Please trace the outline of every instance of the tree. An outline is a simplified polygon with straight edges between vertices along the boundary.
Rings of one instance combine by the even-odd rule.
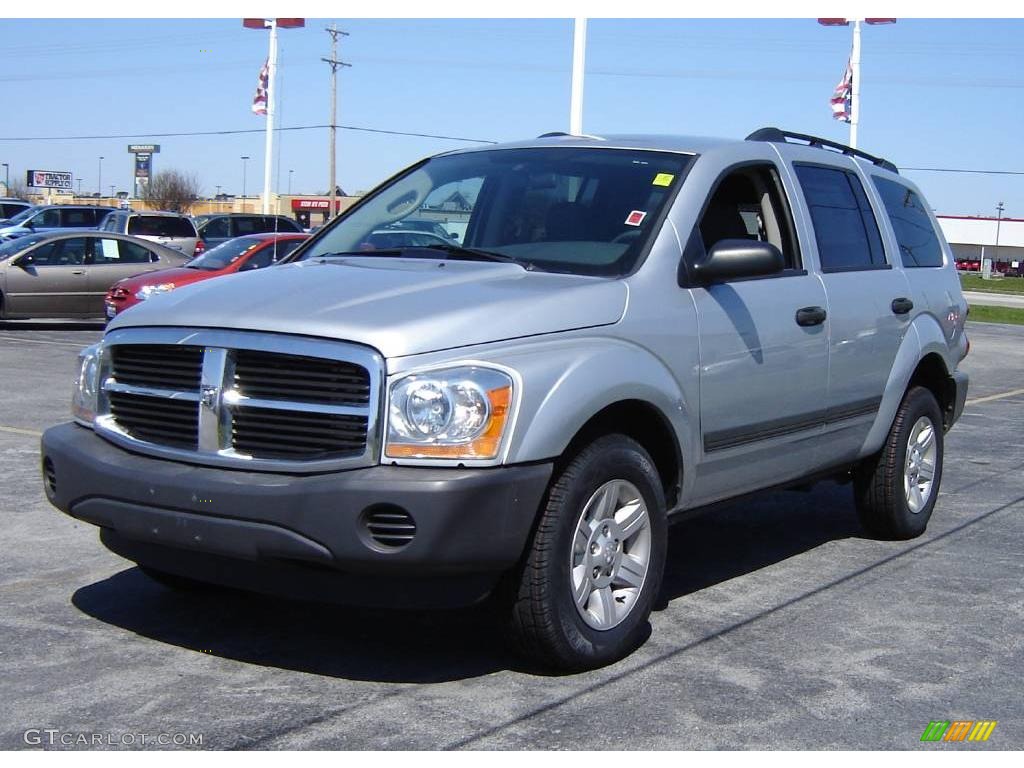
[[[21,199],[27,199],[27,196],[30,192],[28,188],[22,183],[18,181],[13,181],[10,185],[6,192],[6,196]]]
[[[173,169],[157,173],[151,180],[144,191],[143,199],[157,209],[183,213],[187,213],[198,197],[200,189],[198,180],[194,174],[189,174]]]

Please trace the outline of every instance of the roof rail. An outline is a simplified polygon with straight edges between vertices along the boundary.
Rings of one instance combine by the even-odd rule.
[[[834,149],[846,155],[860,157],[884,169],[899,174],[898,168],[891,162],[887,160],[837,142],[810,135],[792,132],[773,127],[764,127],[753,132],[747,136],[745,140],[786,143],[791,139],[807,142],[808,146],[821,149],[828,148]]]

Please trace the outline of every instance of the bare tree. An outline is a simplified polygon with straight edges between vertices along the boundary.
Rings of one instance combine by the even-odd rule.
[[[173,169],[157,173],[150,181],[143,195],[143,199],[149,204],[160,210],[172,211],[182,213],[187,213],[198,197],[200,189],[199,182],[194,174],[189,174]]]
[[[10,197],[22,199],[28,199],[26,197],[29,193],[29,189],[21,182],[16,181],[12,182],[7,190],[6,195]]]

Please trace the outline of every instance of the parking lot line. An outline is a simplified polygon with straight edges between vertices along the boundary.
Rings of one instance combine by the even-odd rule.
[[[9,341],[14,341],[27,343],[46,344],[68,347],[76,349],[80,349],[88,345],[71,342],[56,341],[40,339],[26,337],[10,336],[0,336],[0,340]]]
[[[987,402],[1024,394],[1024,388],[1021,388],[997,394],[966,400],[965,405],[966,406]]]
[[[42,437],[42,432],[26,429],[0,425],[0,432],[16,434],[34,437]]]

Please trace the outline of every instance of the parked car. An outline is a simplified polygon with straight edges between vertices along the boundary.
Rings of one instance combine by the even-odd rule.
[[[457,233],[449,231],[442,222],[432,220],[420,219],[404,219],[390,226],[389,228],[404,230],[410,230],[430,233],[442,239],[450,242],[458,240]]]
[[[921,191],[886,160],[831,141],[770,128],[738,141],[670,137],[549,135],[532,141],[439,154],[400,173],[327,225],[287,264],[162,295],[113,320],[103,340],[81,353],[71,406],[75,422],[45,431],[41,456],[45,493],[59,510],[100,527],[101,542],[168,587],[215,583],[312,598],[382,605],[467,604],[492,595],[520,646],[547,667],[584,670],[617,660],[644,642],[663,581],[670,517],[754,491],[830,477],[850,482],[863,529],[872,537],[904,540],[924,533],[939,496],[946,432],[959,419],[966,397],[966,309],[950,249]],[[436,189],[477,183],[464,243],[360,251],[368,236],[417,211]]]
[[[136,274],[183,264],[188,259],[180,253],[151,242],[112,233],[57,232],[33,234],[0,244],[0,319],[46,317],[98,317],[104,315],[104,296],[113,283]]]
[[[71,229],[95,229],[107,214],[116,209],[100,206],[68,205],[44,205],[31,207],[13,216],[6,225],[0,226],[0,241],[12,239],[30,234]]]
[[[32,207],[32,203],[16,198],[0,198],[0,219],[5,221],[27,209]]]
[[[182,214],[170,212],[140,211],[117,211],[110,212],[102,221],[99,228],[104,231],[126,234],[155,242],[191,257],[202,253],[204,247],[196,247],[201,242],[192,219]]]
[[[453,240],[430,232],[411,230],[386,229],[372,232],[360,246],[363,250],[381,249],[387,249],[436,245],[454,244]]]
[[[181,266],[147,273],[122,280],[112,285],[104,300],[106,316],[112,318],[126,309],[157,294],[164,293],[189,284],[232,273],[249,271],[276,264],[290,254],[309,237],[303,234],[283,234],[264,233],[236,238],[213,248]]]
[[[206,248],[211,248],[233,238],[245,235],[267,232],[294,233],[303,233],[300,225],[293,219],[283,216],[231,213],[227,214],[209,214],[197,216],[194,220],[200,238],[204,241]]]

